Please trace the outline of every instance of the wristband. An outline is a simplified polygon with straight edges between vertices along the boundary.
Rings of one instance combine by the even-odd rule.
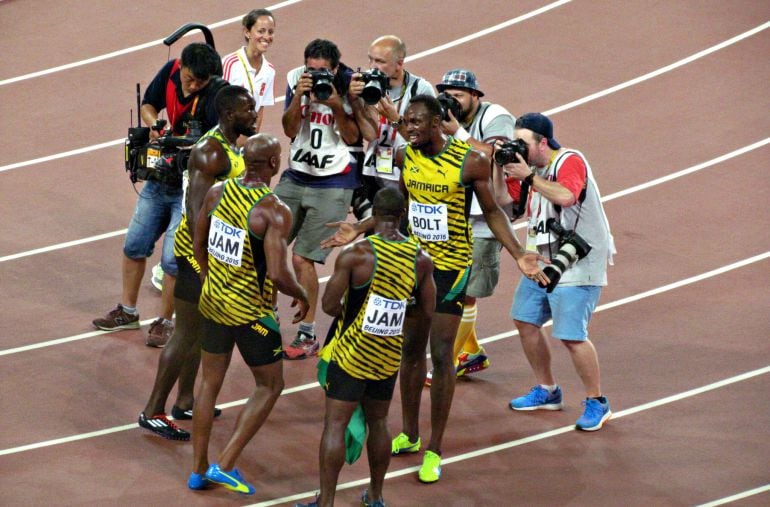
[[[535,173],[534,171],[529,174],[529,175],[525,177],[523,181],[527,183],[530,187],[532,187],[534,179]]]
[[[469,133],[461,126],[460,126],[454,134],[453,136],[454,138],[459,140],[465,142],[471,137]]]

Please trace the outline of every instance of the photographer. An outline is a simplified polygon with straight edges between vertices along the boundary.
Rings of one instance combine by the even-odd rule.
[[[511,314],[519,332],[525,354],[534,372],[538,384],[526,395],[511,400],[510,407],[515,410],[558,410],[562,408],[562,393],[551,371],[550,348],[541,327],[548,319],[553,318],[552,336],[566,345],[586,392],[585,411],[575,425],[581,430],[596,431],[611,417],[610,402],[602,395],[597,352],[588,337],[587,326],[598,301],[602,287],[607,284],[607,264],[615,250],[609,226],[590,167],[584,156],[576,150],[562,148],[554,138],[552,121],[540,113],[528,113],[517,119],[515,136],[528,145],[526,160],[517,152],[517,162],[506,164],[503,169],[514,178],[529,182],[527,249],[539,253],[553,263],[544,270],[551,280],[547,288],[528,278],[522,277],[515,293]]]
[[[103,318],[95,319],[92,325],[103,330],[138,329],[141,321],[136,307],[140,284],[145,271],[147,257],[151,256],[156,242],[165,231],[161,263],[165,274],[160,317],[151,324],[146,342],[148,346],[163,347],[173,332],[173,291],[177,269],[173,252],[175,231],[181,218],[182,187],[180,174],[165,174],[172,171],[156,171],[156,175],[146,181],[139,195],[134,214],[129,225],[123,250],[121,302]],[[199,121],[204,132],[216,125],[217,117],[214,101],[215,94],[226,82],[219,78],[222,72],[220,57],[212,47],[202,43],[192,43],[184,48],[179,59],[170,60],[156,75],[146,90],[141,108],[142,121],[148,126],[155,126],[160,111],[166,109],[170,130],[175,136],[188,134],[189,121]],[[149,137],[154,140],[164,133],[159,129],[152,129]]]
[[[399,180],[399,168],[393,166],[393,157],[398,148],[406,144],[404,137],[406,130],[401,119],[412,97],[421,94],[435,95],[433,88],[428,81],[407,71],[404,67],[404,60],[406,56],[406,46],[401,39],[393,35],[378,37],[370,46],[368,52],[369,69],[379,71],[388,83],[382,87],[380,100],[373,104],[368,104],[360,97],[367,83],[361,79],[361,74],[354,74],[350,87],[349,95],[358,126],[364,139],[368,142],[362,171],[363,177],[363,185],[354,198],[354,209],[359,220],[370,215],[374,195],[388,180],[396,184]],[[366,203],[363,207],[358,203]]]
[[[501,245],[487,224],[475,194],[472,200],[469,219],[473,230],[472,268],[464,301],[462,318],[455,341],[453,355],[458,376],[474,373],[489,367],[489,361],[484,349],[478,342],[475,327],[478,312],[476,302],[477,298],[489,297],[493,294],[499,279]],[[458,117],[447,107],[447,117],[441,124],[442,132],[467,143],[492,159],[494,143],[498,140],[513,140],[515,119],[503,106],[480,100],[485,95],[479,87],[476,75],[468,69],[455,69],[447,72],[436,87],[441,94],[456,101],[455,109],[460,112]],[[510,215],[512,204],[500,166],[492,165],[491,174],[495,198],[500,206]],[[430,385],[433,373],[429,371],[426,384]]]
[[[320,248],[321,241],[332,235],[334,230],[324,227],[326,223],[345,220],[354,190],[360,185],[356,157],[351,147],[360,143],[360,133],[347,98],[347,89],[352,71],[340,61],[340,51],[333,42],[317,38],[307,45],[304,52],[304,65],[289,72],[287,76],[286,106],[282,121],[284,133],[292,139],[288,169],[283,173],[274,193],[291,209],[294,220],[289,242],[296,239],[293,247],[292,262],[296,275],[308,294],[309,309],[305,318],[300,324],[296,339],[285,350],[285,359],[300,359],[316,354],[319,345],[315,335],[314,320],[318,296],[318,280],[315,263],[323,263],[331,249]]]

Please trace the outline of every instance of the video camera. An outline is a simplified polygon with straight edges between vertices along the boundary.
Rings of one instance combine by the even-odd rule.
[[[172,129],[163,130],[166,125],[166,120],[159,119],[152,128],[137,126],[128,129],[128,136],[125,142],[125,170],[129,172],[132,183],[139,181],[156,181],[172,187],[182,187],[182,174],[186,168],[191,146],[195,144],[202,136],[201,123],[195,119],[188,122],[188,132],[183,136],[172,136]],[[164,133],[154,141],[150,140],[150,130]],[[139,87],[137,83],[137,101],[139,101]]]
[[[436,97],[439,102],[441,106],[442,112],[442,121],[449,121],[450,119],[448,111],[451,111],[455,118],[459,121],[461,113],[461,106],[459,102],[453,97],[449,95],[443,92]]]
[[[546,266],[542,271],[550,280],[549,285],[538,284],[542,287],[546,288],[546,292],[551,293],[558,283],[564,272],[571,267],[574,263],[588,255],[592,248],[586,241],[573,230],[567,231],[561,226],[557,220],[553,218],[549,218],[546,223],[547,229],[555,234],[559,239],[559,249],[556,254],[551,260],[551,264]]]
[[[359,79],[365,83],[365,85],[361,93],[361,97],[367,105],[376,105],[384,95],[389,87],[389,77],[379,69],[374,68],[367,71],[362,71],[359,68],[357,72],[361,74]]]

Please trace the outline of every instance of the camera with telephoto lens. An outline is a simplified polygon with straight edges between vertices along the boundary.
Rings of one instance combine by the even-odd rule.
[[[312,85],[311,90],[318,100],[327,100],[332,95],[335,75],[327,69],[320,69],[318,70],[308,70],[307,73],[312,77]]]
[[[459,120],[461,112],[461,106],[459,102],[453,97],[443,92],[436,97],[439,102],[441,106],[442,112],[442,121],[449,121],[450,117],[448,112],[451,111],[455,119]]]
[[[588,255],[592,248],[586,241],[573,230],[567,231],[553,218],[549,218],[546,223],[547,229],[555,234],[558,238],[559,249],[556,254],[551,260],[551,264],[546,266],[542,271],[550,280],[549,285],[538,284],[542,287],[544,287],[549,294],[555,288],[564,272],[571,267],[574,263]]]
[[[379,69],[374,68],[367,71],[362,71],[358,69],[360,75],[359,79],[365,83],[365,85],[361,93],[361,97],[367,105],[372,105],[377,104],[384,95],[389,87],[389,77]]]
[[[528,145],[521,139],[514,139],[516,140],[505,141],[500,147],[495,150],[494,157],[495,163],[502,166],[509,163],[514,163],[518,162],[516,155],[518,153],[526,163],[527,162],[528,152]]]
[[[186,168],[191,146],[197,142],[202,135],[200,122],[192,119],[188,124],[188,132],[183,136],[172,136],[170,130],[154,140],[150,142],[150,128],[144,127],[133,127],[128,129],[128,137],[125,144],[125,168],[130,174],[131,181],[156,181],[172,187],[182,187],[182,174]],[[158,120],[151,129],[161,133],[166,124],[166,120]]]

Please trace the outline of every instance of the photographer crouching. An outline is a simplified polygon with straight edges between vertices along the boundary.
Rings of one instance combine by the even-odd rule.
[[[104,317],[93,320],[94,327],[104,330],[139,329],[140,323],[137,302],[139,289],[146,267],[146,259],[153,254],[155,244],[165,231],[161,263],[164,273],[161,315],[151,324],[146,342],[148,346],[163,347],[173,332],[173,291],[177,269],[174,253],[174,235],[182,214],[182,186],[183,154],[172,147],[169,151],[148,149],[144,169],[138,176],[132,169],[131,180],[145,180],[129,225],[123,249],[122,272],[122,293],[120,303]],[[218,118],[214,102],[215,93],[226,83],[221,79],[222,69],[220,57],[212,47],[203,43],[191,43],[183,49],[180,58],[171,60],[163,66],[146,89],[140,111],[142,122],[150,128],[149,136],[150,146],[164,139],[171,141],[173,136],[188,136],[205,132],[217,125]],[[167,111],[169,133],[164,130],[165,124],[158,121],[159,111]],[[190,127],[201,129],[190,133]],[[161,147],[168,143],[160,142]]]
[[[579,430],[596,431],[611,417],[610,404],[601,392],[598,356],[586,329],[597,304],[603,286],[607,284],[607,265],[615,251],[613,240],[597,186],[585,157],[578,151],[561,147],[554,137],[552,121],[541,113],[527,113],[516,120],[515,135],[519,145],[503,145],[513,161],[502,165],[506,174],[528,184],[528,223],[526,249],[540,253],[552,263],[543,270],[551,282],[545,287],[526,277],[521,279],[515,293],[511,314],[519,332],[523,348],[538,383],[529,393],[509,401],[512,410],[560,410],[562,406],[562,392],[552,373],[550,349],[541,325],[553,318],[552,336],[565,345],[586,391],[585,411],[575,424]],[[497,162],[509,162],[496,157]]]

